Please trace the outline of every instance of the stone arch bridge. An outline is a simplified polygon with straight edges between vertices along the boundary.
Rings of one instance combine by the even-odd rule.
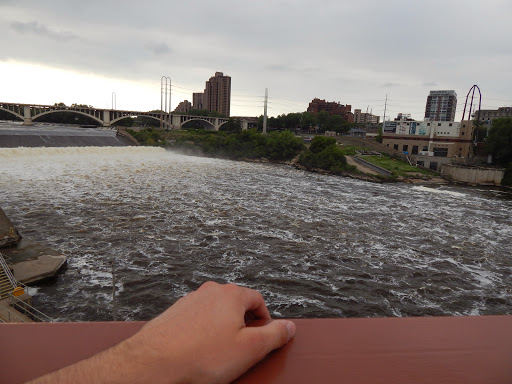
[[[48,105],[23,104],[15,103],[0,103],[0,110],[8,112],[23,120],[23,125],[33,125],[33,121],[38,118],[47,114],[65,112],[79,114],[89,117],[96,121],[104,127],[108,127],[125,118],[130,117],[144,116],[150,118],[160,121],[168,128],[179,129],[186,123],[190,121],[200,121],[206,127],[213,130],[218,131],[222,125],[228,122],[228,118],[202,116],[196,116],[179,114],[155,112],[127,111],[112,109],[101,109],[92,107]],[[243,129],[247,129],[251,120],[243,117],[241,120]]]

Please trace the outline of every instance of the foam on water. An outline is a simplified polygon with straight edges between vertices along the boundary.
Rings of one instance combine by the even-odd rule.
[[[1,205],[27,238],[47,243],[70,256],[68,268],[53,285],[42,285],[34,299],[41,310],[60,320],[111,320],[112,260],[116,260],[119,317],[129,320],[146,319],[159,313],[178,298],[208,280],[241,284],[262,291],[273,315],[294,317],[450,315],[512,313],[512,262],[512,197],[453,185],[441,189],[400,184],[378,184],[307,173],[283,166],[273,166],[178,155],[159,148],[123,147],[57,151],[41,148],[36,151],[21,149],[9,155],[9,166],[0,170]]]

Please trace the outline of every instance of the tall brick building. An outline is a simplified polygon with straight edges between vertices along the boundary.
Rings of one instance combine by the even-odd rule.
[[[230,115],[231,80],[231,76],[224,76],[222,72],[216,72],[214,77],[212,77],[206,82],[203,103],[203,108],[211,111],[215,111],[227,117],[231,116]]]
[[[231,76],[224,76],[222,72],[216,72],[215,75],[206,81],[204,93],[193,93],[193,109],[202,109],[219,113],[227,117],[231,116],[230,115],[231,83]]]

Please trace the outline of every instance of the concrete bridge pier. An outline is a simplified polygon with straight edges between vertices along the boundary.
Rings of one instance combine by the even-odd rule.
[[[110,123],[111,120],[110,115],[110,111],[108,110],[104,110],[103,113],[103,127],[110,127],[111,124]]]
[[[33,123],[31,115],[31,110],[30,106],[26,105],[24,107],[24,120],[23,125],[33,125]]]
[[[181,127],[182,123],[181,121],[182,115],[176,114],[171,114],[170,124],[168,128],[171,129],[178,129]],[[168,116],[167,117],[168,119]]]

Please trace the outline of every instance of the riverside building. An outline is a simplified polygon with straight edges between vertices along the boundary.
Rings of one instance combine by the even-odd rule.
[[[470,120],[465,120],[460,122],[444,121],[411,121],[404,119],[392,121],[386,121],[383,126],[383,144],[408,155],[412,155],[413,160],[419,165],[436,170],[439,170],[442,163],[450,162],[448,159],[456,157],[463,158],[469,157],[472,153],[472,140],[474,132],[473,122]]]

